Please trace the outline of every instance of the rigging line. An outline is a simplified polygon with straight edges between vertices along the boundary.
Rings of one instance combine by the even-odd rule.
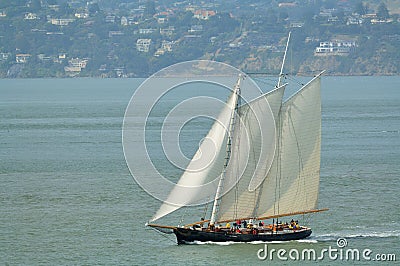
[[[239,187],[239,182],[240,178],[238,174],[240,170],[239,167],[239,163],[236,163],[236,170],[237,176],[236,174],[235,189],[235,195],[234,214],[234,218],[236,219],[238,215],[238,207]],[[235,141],[234,143],[234,147],[237,147],[238,150],[240,146],[240,132],[241,128],[240,126],[241,124],[242,108],[237,107],[236,109],[237,115],[237,119],[239,119],[238,123],[235,125],[236,129],[236,133],[238,137]],[[236,152],[237,158],[237,162],[240,162],[240,152],[238,151]],[[241,100],[241,94],[238,100],[237,106],[240,106]],[[246,115],[247,117],[247,112]]]
[[[270,80],[268,81],[274,82],[274,86],[276,82],[275,73],[274,75],[270,75],[266,73],[263,75],[258,75],[254,76],[253,80],[254,79],[265,80]],[[251,75],[251,73],[246,73],[247,75]]]
[[[265,84],[271,87],[272,88],[274,88],[275,84],[272,82],[275,82],[271,79],[268,79],[267,81],[263,79],[259,78],[252,78],[258,82],[263,83],[261,84]]]
[[[282,170],[281,168],[282,166],[281,150],[282,148],[282,133],[283,123],[281,115],[281,111],[282,107],[281,105],[279,112],[279,122],[280,130],[279,128],[280,134],[278,141],[279,161],[279,169],[278,167],[279,173],[278,175],[279,179],[277,186],[278,184],[278,195],[279,199],[277,202],[277,208],[278,214],[280,211],[280,202],[281,196],[280,192],[281,188]]]
[[[290,73],[291,75],[294,71],[293,60],[293,49],[291,45],[290,50]]]
[[[202,218],[204,218],[204,220],[207,215],[207,212],[210,201],[210,195],[207,200],[207,203],[205,205],[204,212]]]
[[[184,218],[185,217],[187,212],[187,208],[185,208],[183,213],[182,214],[181,218],[178,224],[180,225],[183,224]]]
[[[268,172],[266,172],[263,180],[258,188],[254,190],[254,203],[253,216],[256,217],[259,209],[260,202],[263,189],[264,182]],[[255,150],[253,149],[254,153],[253,151],[254,158],[256,158],[255,154]],[[261,157],[261,153],[260,151],[260,155]],[[260,156],[259,159],[260,161]]]
[[[302,215],[304,224],[310,224],[311,216],[310,214],[304,214]]]
[[[285,80],[286,78],[289,79],[291,81],[292,81],[297,84],[301,86],[302,86],[306,85],[298,79],[293,76],[286,74],[285,75]]]
[[[283,106],[282,103],[279,109],[278,118],[279,128],[278,132],[279,136],[278,141],[278,149],[279,157],[278,155],[279,163],[278,161],[279,165],[278,168],[277,168],[279,172],[279,200],[280,198],[280,184],[282,176],[282,157],[283,133],[283,121],[282,114],[283,110]],[[279,208],[280,208],[279,204],[280,200],[276,203],[278,204],[278,214],[279,212]]]
[[[313,76],[317,75],[319,73],[323,72],[325,70],[323,69],[314,69],[314,70],[307,72],[302,72],[300,71],[296,73],[298,74],[302,74],[304,76],[310,76],[310,74]],[[318,73],[316,74],[313,73]]]
[[[304,225],[308,225],[312,223],[311,222],[312,214],[302,214],[302,220]]]
[[[295,129],[293,121],[291,114],[291,112],[289,112],[289,118],[291,126],[292,127],[296,143],[298,157],[299,159],[298,166],[300,171],[302,171],[304,167],[303,160],[302,162],[302,157],[300,147]],[[299,190],[300,184],[299,184],[301,177],[301,175],[299,175],[297,182],[296,196],[300,195],[299,194]],[[307,203],[307,193],[305,193],[306,201]],[[303,182],[305,182],[305,180],[303,177]]]
[[[258,189],[255,190],[255,193],[257,190],[258,194],[256,197],[257,198],[256,201],[254,210],[253,215],[253,216],[257,216],[257,212],[258,212],[261,199],[263,188],[264,183],[267,176],[267,173],[265,177],[264,178],[264,179]]]
[[[254,217],[256,214],[255,215],[255,211],[257,207],[257,189],[254,190],[253,201],[253,207],[254,205],[252,212]],[[253,159],[255,166],[256,169],[258,164],[259,163],[260,157],[258,158],[259,160],[256,161],[257,155],[256,157],[256,152],[253,145],[253,147],[251,147]],[[251,129],[251,127],[249,127],[251,141],[250,143],[255,143],[253,135]],[[253,111],[250,106],[249,105],[249,110]],[[248,114],[250,113],[249,111]],[[245,120],[248,121],[250,120]],[[251,180],[253,177],[250,179]],[[260,154],[261,156],[261,153]],[[249,155],[250,157],[250,154]],[[253,174],[254,176],[254,173]]]
[[[256,206],[258,203],[258,196],[257,198],[258,193],[258,189],[256,189],[252,192],[253,194],[253,205],[251,206],[255,206],[251,208],[252,212],[252,217],[256,217],[257,216],[255,210],[256,210]]]
[[[149,228],[155,231],[168,240],[174,243],[175,245],[176,243],[176,242],[167,236],[165,235],[167,234],[163,233],[152,227]]]
[[[277,150],[277,160],[276,169],[277,169],[275,177],[275,190],[274,209],[274,214],[276,214],[276,207],[278,210],[278,214],[279,212],[279,199],[277,203],[277,191],[278,175],[280,181],[281,171],[281,163],[282,135],[283,122],[282,119],[282,103],[279,108],[278,115],[278,119],[277,123],[278,127],[277,132],[278,137]]]
[[[235,187],[235,193],[234,204],[233,217],[235,220],[238,215],[238,197],[239,191],[238,193],[239,187],[238,189],[239,180],[237,175],[236,174]],[[239,155],[240,154],[236,155],[239,156]]]

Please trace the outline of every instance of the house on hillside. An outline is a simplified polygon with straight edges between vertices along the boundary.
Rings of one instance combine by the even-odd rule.
[[[335,55],[344,56],[348,55],[351,51],[353,49],[357,46],[355,41],[328,41],[324,42],[320,42],[319,46],[315,48],[314,56],[322,56]]]
[[[10,55],[10,53],[0,52],[0,61],[4,61],[8,60],[8,59]]]
[[[87,62],[88,64],[88,59],[73,58],[68,61],[69,65],[64,67],[64,71],[65,71],[67,75],[71,76],[75,76],[79,74],[82,70],[82,69],[86,68]]]
[[[24,64],[28,62],[29,58],[33,55],[29,54],[16,54],[16,63]]]
[[[27,20],[34,20],[38,19],[38,18],[37,14],[33,13],[29,13],[31,12],[27,13],[24,15],[24,19]]]
[[[205,10],[195,10],[194,12],[194,16],[192,17],[203,20],[207,20],[211,17],[216,15],[216,12],[215,11]]]
[[[160,34],[164,36],[170,36],[174,33],[175,29],[175,27],[174,26],[170,26],[167,28],[160,28]]]
[[[74,14],[75,17],[81,19],[85,19],[89,17],[89,13],[85,12],[78,12]]]
[[[66,26],[71,23],[75,21],[75,19],[61,19],[53,18],[51,19],[50,20],[51,24],[59,26]]]
[[[136,47],[137,51],[141,52],[145,52],[145,53],[149,52],[150,47],[151,43],[151,39],[138,39],[136,45]]]

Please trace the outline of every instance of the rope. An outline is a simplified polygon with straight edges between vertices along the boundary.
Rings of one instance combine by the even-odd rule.
[[[182,225],[185,218],[187,212],[187,208],[184,208],[184,212],[182,214],[181,218],[179,222],[179,225]]]
[[[163,233],[158,230],[154,228],[151,227],[149,228],[155,231],[168,240],[174,243],[175,245],[176,243],[176,241],[175,241],[170,238],[164,233]]]
[[[287,74],[285,74],[285,79],[288,79],[293,82],[297,84],[297,85],[304,86],[305,84],[293,76],[291,76]]]
[[[276,81],[277,80],[270,78],[265,78],[261,79],[261,78],[254,77],[253,79],[256,81],[266,85],[272,88],[274,88],[276,84],[275,85]]]

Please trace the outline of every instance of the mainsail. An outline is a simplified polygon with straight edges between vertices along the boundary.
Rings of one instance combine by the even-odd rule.
[[[220,199],[219,214],[219,221],[230,220],[248,217],[263,217],[311,210],[316,208],[319,186],[321,126],[320,77],[317,76],[281,105],[282,99],[279,90],[267,95],[275,118],[275,125],[277,129],[277,143],[271,167],[265,172],[255,172],[259,176],[255,178],[251,175],[251,169],[254,173],[254,163],[250,161],[242,177],[231,190],[226,192]],[[258,150],[256,139],[249,154],[261,154]],[[240,160],[233,156],[229,165],[237,165]],[[246,120],[246,112],[239,112],[241,119]],[[233,175],[230,179],[235,179],[236,171],[230,171]],[[265,161],[264,156],[259,156],[260,161]],[[243,140],[236,140],[238,144]],[[249,141],[254,141],[252,136]],[[272,123],[262,120],[266,123]],[[248,107],[244,106],[243,110]]]
[[[277,182],[276,191],[272,197],[272,190],[268,193],[264,193],[259,202],[274,202],[274,207],[264,206],[258,210],[257,217],[261,217],[276,214],[281,214],[311,210],[316,208],[317,204],[319,189],[320,167],[321,129],[321,116],[320,85],[321,79],[318,75],[283,104],[280,116],[280,133],[279,156],[277,156]]]

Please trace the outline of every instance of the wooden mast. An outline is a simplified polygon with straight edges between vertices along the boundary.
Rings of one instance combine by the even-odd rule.
[[[281,85],[281,80],[284,75],[283,72],[283,70],[286,58],[287,51],[290,39],[291,33],[290,31],[288,37],[285,50],[283,60],[281,67],[280,73],[279,75],[277,87],[280,87]]]
[[[233,92],[236,96],[235,108],[232,111],[229,127],[228,138],[226,148],[226,158],[223,170],[223,172],[219,181],[217,189],[214,200],[213,207],[210,220],[208,220],[211,227],[215,224],[217,215],[217,211],[219,199],[221,196],[222,190],[227,168],[231,155],[231,151],[232,139],[234,128],[236,113],[238,108],[240,93],[240,85],[242,77],[242,75],[240,74],[236,84]]]

